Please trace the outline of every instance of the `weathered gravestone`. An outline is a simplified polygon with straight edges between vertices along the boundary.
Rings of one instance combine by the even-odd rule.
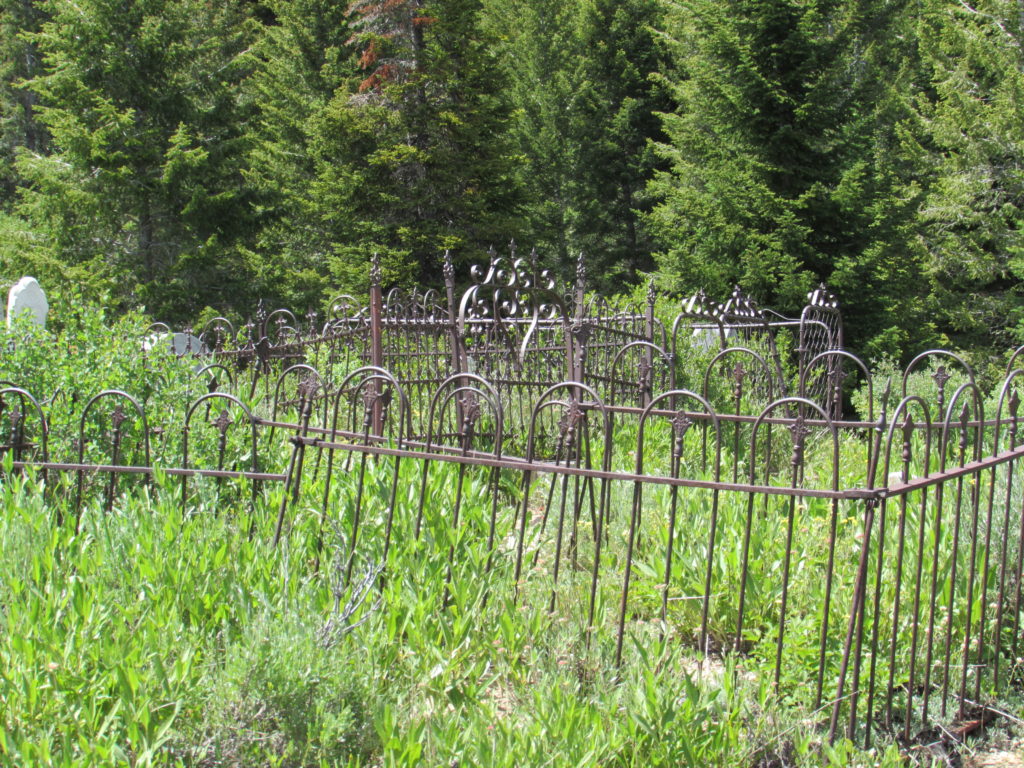
[[[735,331],[731,328],[727,327],[722,329],[712,326],[702,326],[695,329],[692,334],[692,339],[691,343],[693,347],[706,351],[716,350],[716,349],[728,347],[730,341],[735,335]]]
[[[162,333],[149,335],[143,342],[143,350],[148,351],[159,346],[169,349],[174,355],[179,357],[209,354],[209,350],[199,338],[190,333],[180,332],[172,333]]]
[[[8,298],[6,319],[7,327],[11,328],[15,318],[20,316],[24,313],[29,313],[32,322],[44,328],[49,306],[44,292],[34,277],[26,277],[21,278],[10,290]]]

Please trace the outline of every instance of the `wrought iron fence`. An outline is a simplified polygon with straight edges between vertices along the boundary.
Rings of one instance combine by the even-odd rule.
[[[659,298],[652,281],[644,301],[614,304],[586,292],[586,265],[581,255],[574,285],[568,289],[540,266],[535,252],[520,257],[513,244],[507,257],[492,251],[487,266],[471,268],[467,287],[458,291],[452,261],[445,256],[443,296],[434,291],[383,291],[378,265],[370,267],[369,300],[364,304],[348,295],[329,301],[326,323],[313,311],[301,319],[288,310],[260,311],[239,331],[223,318],[212,319],[198,336],[219,365],[248,381],[251,396],[262,386],[266,398],[273,379],[284,367],[305,362],[319,371],[329,390],[359,364],[387,368],[400,381],[410,401],[415,434],[424,436],[424,417],[432,390],[454,373],[473,373],[485,377],[502,394],[509,431],[522,435],[528,427],[530,403],[546,388],[565,379],[589,385],[610,405],[646,406],[657,391],[685,385],[698,390],[702,382],[680,380],[693,366],[683,361],[703,352],[722,354],[722,365],[729,364],[740,397],[758,396],[762,402],[793,393],[818,402],[833,419],[842,416],[845,356],[825,353],[842,348],[841,316],[836,300],[823,286],[811,293],[800,318],[787,318],[759,307],[738,288],[721,304],[700,293],[684,302],[667,329],[655,308]],[[778,334],[790,333],[789,356],[779,353]]]
[[[964,360],[937,349],[914,358],[899,381],[877,393],[868,366],[843,349],[816,349],[839,338],[835,301],[819,291],[799,321],[765,319],[746,303],[715,309],[703,298],[688,302],[667,333],[655,320],[651,294],[643,308],[613,309],[584,295],[581,276],[572,306],[535,265],[493,258],[455,305],[450,270],[446,303],[431,294],[384,299],[376,281],[368,309],[342,298],[324,325],[273,312],[243,332],[239,348],[224,342],[240,335],[218,320],[214,361],[195,373],[203,385],[178,424],[160,424],[163,456],[150,443],[155,432],[142,403],[123,392],[100,392],[80,411],[75,461],[53,461],[45,406],[15,385],[0,389],[0,416],[8,421],[0,449],[22,466],[76,478],[76,523],[90,493],[110,512],[124,478],[162,473],[181,477],[181,504],[190,513],[196,477],[211,479],[199,492],[220,494],[226,478],[246,482],[251,507],[269,482],[282,487],[273,543],[288,537],[296,505],[319,508],[321,531],[341,541],[347,574],[363,559],[387,566],[394,537],[421,539],[454,556],[450,537],[469,524],[463,514],[471,486],[486,497],[486,521],[470,532],[486,544],[482,572],[502,567],[517,601],[542,601],[550,612],[580,616],[582,647],[611,644],[616,664],[636,645],[664,637],[691,646],[695,655],[761,659],[778,694],[827,714],[830,738],[842,733],[869,743],[880,730],[906,741],[935,723],[966,716],[1022,674],[1019,652],[1024,566],[1024,497],[1017,463],[1024,457],[1019,414],[1023,369],[1012,366],[995,394],[986,398]],[[791,392],[772,342],[772,328],[798,328],[799,385]],[[869,396],[861,419],[841,419],[842,366],[859,371]],[[701,369],[689,370],[709,328],[715,341]],[[427,479],[441,472],[454,473],[441,499]],[[737,330],[738,316],[759,318]]]

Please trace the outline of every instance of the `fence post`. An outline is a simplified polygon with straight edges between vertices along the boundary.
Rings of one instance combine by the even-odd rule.
[[[370,277],[370,319],[371,365],[378,367],[383,367],[382,327],[382,295],[380,262],[378,253],[374,253],[371,260]],[[378,436],[382,435],[383,429],[381,404],[379,397],[375,397],[372,415],[372,424],[373,434]],[[374,396],[380,395],[379,382],[375,380],[372,384]]]
[[[580,252],[577,259],[575,291],[574,292],[574,314],[567,344],[567,350],[569,354],[568,365],[568,380],[584,383],[585,371],[586,338],[587,334],[585,312],[585,298],[586,268],[584,254]]]
[[[652,344],[659,344],[655,339],[655,318],[654,314],[656,297],[655,286],[655,281],[652,275],[649,280],[646,298],[645,325],[645,337]],[[640,407],[646,407],[653,397],[654,375],[654,352],[652,347],[645,347],[646,380],[640,394]]]
[[[462,351],[458,327],[458,310],[456,306],[454,268],[450,251],[446,250],[443,257],[443,272],[447,301],[447,310],[450,346],[451,369],[453,374],[464,372]]]
[[[583,321],[585,313],[585,298],[586,268],[584,255],[581,251],[577,258],[576,273],[576,279],[574,299],[574,316],[576,321]]]
[[[852,605],[845,639],[838,683],[829,724],[829,744],[834,743],[837,732],[840,711],[845,695],[845,681],[853,654],[853,666],[847,735],[850,740],[854,739],[858,720],[857,711],[860,694],[865,612],[868,599],[868,577],[871,565],[870,560],[871,538],[876,512],[881,504],[881,520],[878,533],[878,550],[880,559],[884,551],[885,521],[885,497],[875,496],[865,500],[865,522]],[[871,445],[866,477],[866,488],[877,491],[876,480],[883,438],[888,421],[887,416],[888,387],[883,397],[881,413],[869,438]],[[867,695],[866,729],[864,747],[870,747],[875,667],[874,657],[876,640],[874,634],[870,642],[872,656]],[[881,559],[876,574],[876,591],[873,602],[873,622],[878,622]],[[907,429],[904,453],[909,456],[911,430]]]
[[[453,261],[449,250],[446,249],[443,256],[443,275],[446,291],[451,373],[455,374],[464,372],[463,360],[464,356],[459,333],[458,320],[458,311],[455,304],[455,286]],[[456,397],[455,402],[456,417],[459,424],[463,423],[462,397]],[[460,380],[460,385],[465,382]]]

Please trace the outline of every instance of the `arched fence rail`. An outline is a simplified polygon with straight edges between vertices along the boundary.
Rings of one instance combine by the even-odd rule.
[[[0,391],[0,467],[40,472],[47,491],[72,500],[73,517],[56,525],[88,525],[95,515],[115,515],[154,474],[173,477],[185,523],[200,509],[224,510],[256,532],[255,516],[273,498],[271,546],[287,540],[298,515],[317,514],[321,542],[331,536],[347,583],[357,563],[371,562],[382,580],[394,576],[394,541],[415,541],[452,561],[454,540],[474,537],[485,550],[473,576],[506,575],[510,598],[577,619],[583,653],[603,651],[618,663],[652,637],[679,642],[699,658],[729,655],[764,672],[777,694],[824,714],[830,738],[846,735],[868,744],[881,732],[903,740],[970,716],[1024,672],[1019,661],[1024,603],[1024,450],[1020,406],[1024,372],[1014,355],[1002,384],[986,398],[967,363],[952,353],[932,349],[915,358],[896,382],[875,381],[867,364],[840,348],[839,306],[823,287],[814,293],[799,320],[762,311],[738,291],[723,305],[698,296],[685,303],[668,330],[656,319],[653,288],[639,306],[614,306],[585,294],[585,267],[581,261],[574,290],[565,291],[529,257],[493,257],[461,294],[448,261],[445,294],[384,292],[374,269],[368,306],[343,295],[332,302],[326,320],[280,311],[262,313],[238,330],[221,317],[201,332],[212,358],[196,369],[187,404],[159,414],[128,392],[95,392],[71,429],[49,429],[61,402],[5,381]],[[860,420],[842,411],[846,374],[857,372],[867,399]],[[794,361],[783,359],[781,333],[792,333]],[[446,586],[466,573],[464,563],[446,569]]]
[[[478,533],[487,544],[486,569],[508,567],[517,599],[542,601],[550,612],[573,611],[583,623],[582,645],[608,641],[618,661],[652,632],[675,638],[701,656],[761,657],[779,695],[806,698],[806,706],[830,712],[830,736],[845,734],[869,743],[880,730],[908,740],[931,724],[963,718],[1019,674],[1024,558],[1024,491],[1021,486],[1020,369],[1013,369],[988,402],[967,372],[952,393],[941,376],[931,395],[907,394],[870,421],[833,420],[824,405],[790,394],[763,404],[724,392],[719,411],[708,393],[672,387],[652,391],[644,407],[605,404],[598,388],[568,379],[545,388],[530,406],[525,436],[510,432],[501,387],[478,374],[454,373],[429,391],[422,436],[413,427],[413,404],[399,378],[381,366],[352,369],[325,401],[318,398],[327,378],[306,363],[279,378],[263,416],[245,403],[251,387],[242,379],[236,393],[214,390],[194,398],[177,427],[181,441],[164,440],[165,456],[149,444],[146,408],[125,392],[99,392],[81,412],[76,463],[49,461],[46,407],[17,386],[0,390],[0,455],[15,470],[31,467],[47,472],[47,486],[76,488],[74,525],[94,514],[114,514],[136,484],[117,482],[122,477],[176,476],[186,518],[199,494],[232,494],[224,479],[241,480],[239,506],[252,510],[269,485],[283,488],[273,543],[288,536],[295,507],[319,509],[322,528],[343,538],[348,577],[355,562],[371,557],[388,573],[390,541],[424,537],[424,526],[461,528],[469,478],[478,478],[488,495],[486,522]],[[426,479],[445,465],[454,465],[453,494],[440,517]],[[796,685],[786,670],[801,663],[814,668],[804,685]],[[430,540],[452,557],[449,537]],[[814,637],[813,654],[793,639]],[[720,354],[706,370],[721,368]],[[793,615],[797,599],[806,615]],[[193,489],[200,477],[212,485]]]

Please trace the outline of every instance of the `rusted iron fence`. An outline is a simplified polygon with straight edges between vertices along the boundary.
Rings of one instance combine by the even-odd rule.
[[[587,384],[608,403],[645,407],[656,391],[675,388],[681,360],[693,351],[722,353],[717,363],[732,366],[738,399],[751,387],[765,399],[793,394],[815,400],[833,419],[841,416],[845,359],[825,353],[842,347],[841,319],[837,303],[824,286],[813,292],[799,318],[786,318],[757,306],[737,288],[722,304],[698,294],[683,304],[667,330],[655,310],[658,297],[652,283],[644,302],[614,304],[586,292],[586,267],[581,256],[574,287],[566,288],[538,264],[535,252],[520,258],[513,245],[507,257],[493,253],[487,266],[471,268],[469,285],[459,291],[451,261],[445,256],[445,292],[383,290],[376,262],[370,268],[369,300],[365,304],[348,295],[329,301],[326,321],[311,311],[302,319],[286,309],[260,312],[240,330],[222,317],[209,322],[197,335],[221,366],[248,383],[251,397],[262,387],[266,398],[277,375],[291,364],[307,363],[318,371],[330,391],[350,371],[362,364],[386,368],[398,380],[410,401],[414,433],[423,437],[429,396],[443,380],[456,373],[474,373],[487,379],[502,395],[507,429],[521,435],[528,427],[531,405],[547,387],[565,380]],[[778,334],[789,334],[787,360],[779,353]],[[785,374],[784,370],[800,370],[799,380]]]
[[[181,506],[188,515],[203,494],[250,511],[268,483],[281,490],[273,543],[287,539],[297,505],[319,509],[321,531],[340,540],[348,578],[361,560],[388,565],[392,542],[419,538],[451,554],[454,533],[479,536],[487,552],[480,571],[506,570],[516,601],[542,601],[551,612],[579,617],[581,647],[608,646],[616,664],[635,647],[666,638],[692,646],[697,655],[760,659],[779,694],[819,711],[830,733],[870,742],[879,731],[908,741],[932,726],[968,716],[1022,673],[1019,655],[1024,537],[1019,391],[1024,373],[1014,354],[1002,385],[991,396],[981,391],[968,364],[949,351],[925,351],[879,393],[866,364],[832,344],[841,341],[836,302],[820,289],[798,320],[769,316],[738,295],[720,306],[695,296],[666,331],[655,318],[653,294],[642,308],[614,308],[585,296],[582,270],[572,299],[533,265],[494,257],[457,302],[450,268],[445,301],[433,294],[384,298],[375,275],[368,309],[342,297],[322,325],[310,316],[303,331],[291,313],[270,313],[239,334],[219,320],[201,334],[215,354],[195,375],[204,388],[174,424],[153,427],[142,404],[126,392],[100,392],[83,406],[72,445],[51,446],[45,407],[16,385],[0,389],[0,415],[8,425],[0,449],[21,467],[74,478],[76,527],[84,507],[111,511],[123,484],[159,472],[181,478]],[[857,371],[868,394],[865,419],[842,418],[843,374]],[[775,333],[794,327],[796,375],[788,378]],[[470,497],[485,501],[485,521],[469,532],[463,513]],[[450,478],[439,497],[434,474]]]

